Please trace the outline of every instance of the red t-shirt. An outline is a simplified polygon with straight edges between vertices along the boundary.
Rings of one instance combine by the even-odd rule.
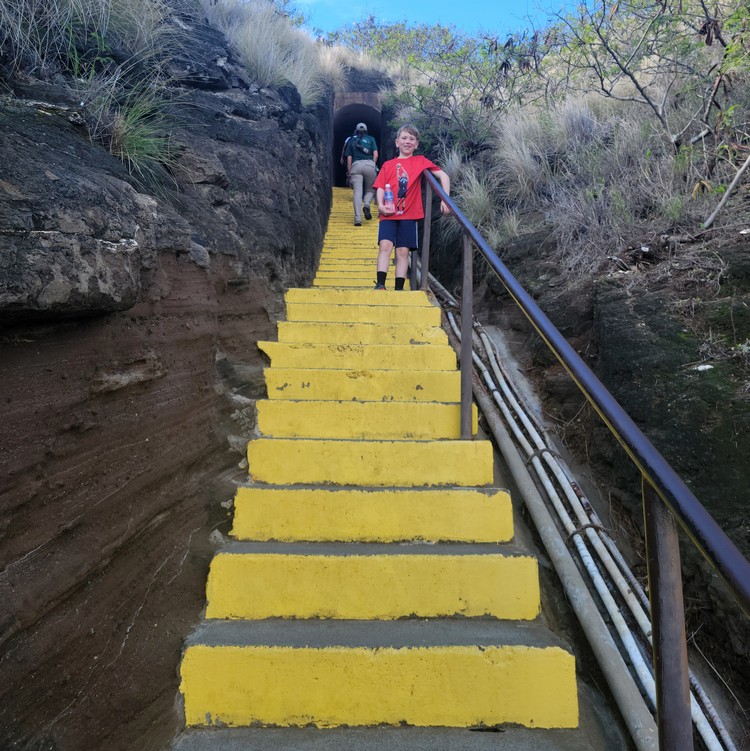
[[[422,155],[413,155],[407,158],[396,157],[384,163],[374,183],[374,188],[384,188],[388,182],[393,190],[396,209],[396,214],[379,216],[381,220],[397,219],[407,219],[416,220],[424,218],[424,209],[421,192],[421,173],[426,170],[435,171],[441,169]]]

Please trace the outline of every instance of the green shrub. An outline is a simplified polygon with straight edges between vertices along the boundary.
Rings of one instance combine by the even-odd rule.
[[[169,169],[175,164],[175,151],[170,132],[176,120],[172,114],[173,96],[165,80],[155,68],[150,76],[128,81],[128,71],[119,67],[111,75],[96,75],[79,91],[86,113],[86,122],[91,139],[100,144],[124,163],[137,183],[160,192],[165,182],[169,180]]]

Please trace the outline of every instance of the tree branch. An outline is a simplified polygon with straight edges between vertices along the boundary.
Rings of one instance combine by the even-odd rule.
[[[717,207],[707,220],[702,225],[704,229],[708,229],[712,224],[717,216],[728,200],[733,191],[750,164],[750,155],[746,160],[738,171],[731,183],[727,189]]]

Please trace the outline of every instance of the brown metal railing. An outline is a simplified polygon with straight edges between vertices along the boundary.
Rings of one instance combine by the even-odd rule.
[[[426,172],[425,220],[421,256],[421,289],[428,289],[430,230],[433,189],[450,208],[463,230],[463,288],[461,304],[461,438],[471,438],[472,366],[471,352],[473,307],[472,276],[474,247],[479,251],[519,307],[641,472],[649,590],[653,635],[653,658],[657,703],[657,722],[661,751],[692,751],[693,744],[683,598],[678,533],[679,525],[736,597],[746,614],[750,615],[750,564],[680,478],[541,310],[429,172]],[[416,276],[411,287],[416,290]]]

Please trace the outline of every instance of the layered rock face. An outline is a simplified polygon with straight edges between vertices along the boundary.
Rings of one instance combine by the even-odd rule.
[[[212,533],[225,531],[235,481],[243,480],[242,448],[255,423],[253,400],[263,393],[263,360],[255,341],[272,336],[284,288],[309,282],[325,228],[331,200],[331,105],[304,110],[295,89],[256,90],[245,83],[221,37],[201,28],[187,58],[173,61],[180,94],[174,129],[178,157],[163,196],[139,187],[119,161],[91,142],[75,116],[75,100],[62,89],[27,81],[0,104],[0,369],[3,406],[0,427],[0,561],[0,747],[7,749],[165,749],[178,726],[177,671],[183,640],[202,609]]]

